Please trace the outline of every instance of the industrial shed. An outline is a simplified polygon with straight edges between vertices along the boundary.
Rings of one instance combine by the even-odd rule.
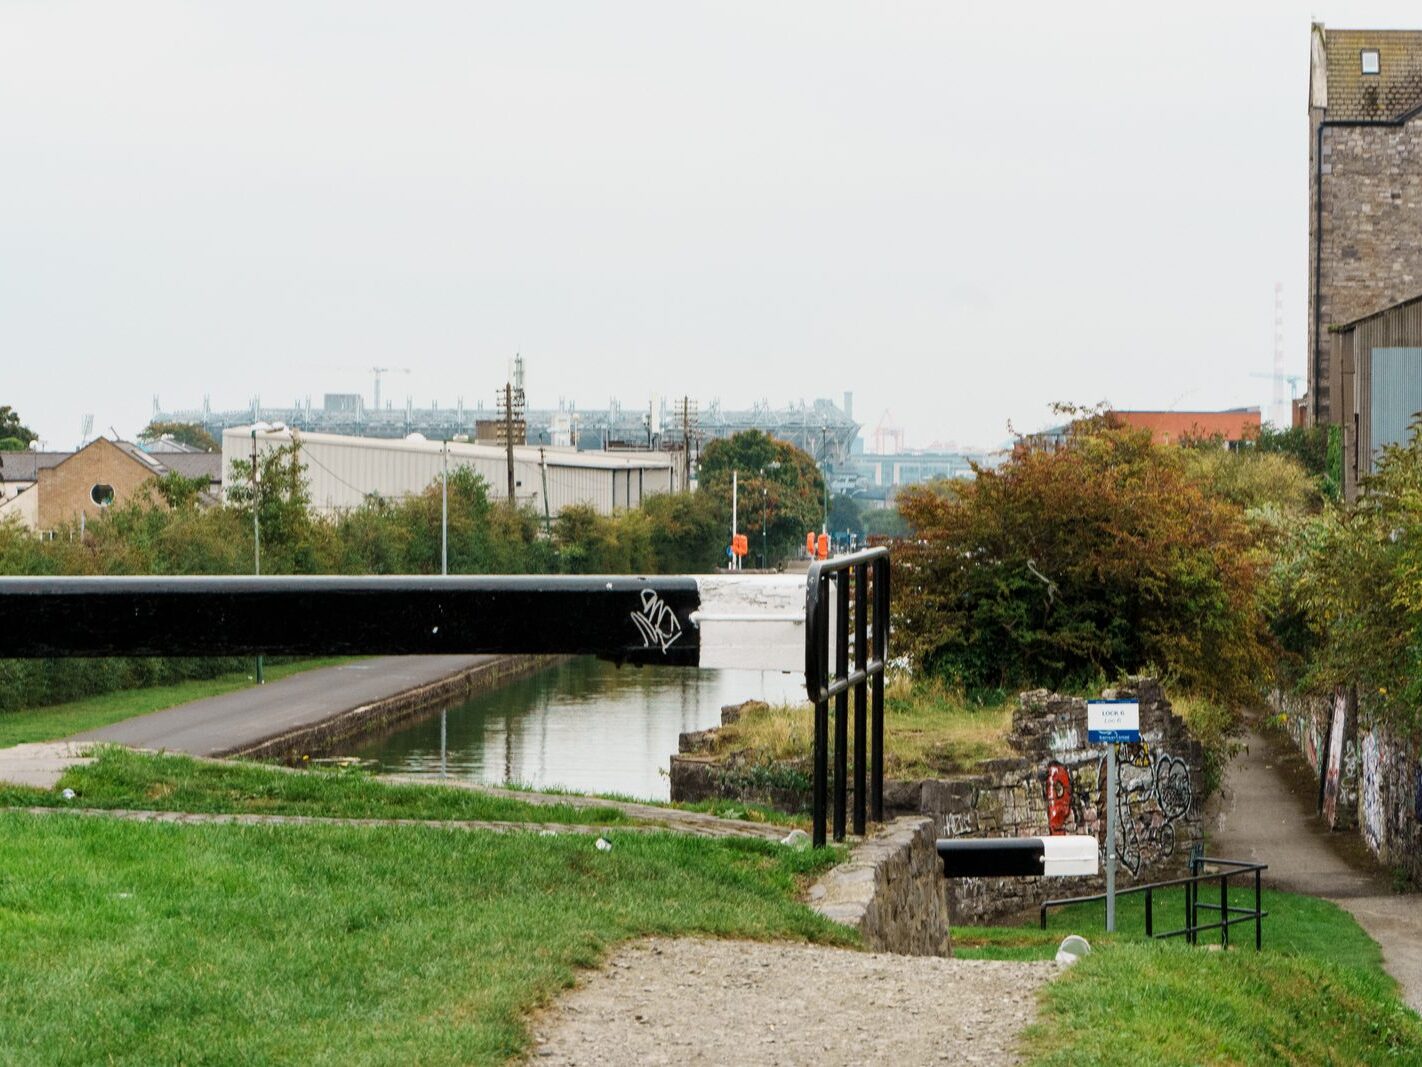
[[[386,439],[265,429],[239,426],[225,430],[222,437],[224,491],[232,487],[232,460],[250,459],[254,448],[263,453],[297,440],[308,480],[312,507],[318,512],[331,513],[357,508],[373,495],[394,502],[420,493],[440,478],[448,448],[448,468],[470,467],[487,481],[491,498],[503,500],[507,495],[507,454],[504,446],[473,443],[430,441],[417,436],[407,439]],[[670,454],[658,452],[594,452],[560,448],[515,445],[513,452],[516,502],[554,516],[570,505],[587,504],[603,514],[639,506],[647,497],[681,489],[677,462]]]
[[[1342,426],[1344,455],[1344,491],[1349,501],[1356,498],[1360,481],[1373,472],[1381,448],[1406,441],[1410,425],[1422,410],[1422,294],[1364,317],[1332,328],[1331,388],[1333,397],[1342,397],[1333,420]]]

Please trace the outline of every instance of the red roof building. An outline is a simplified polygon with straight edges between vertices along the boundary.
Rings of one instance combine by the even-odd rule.
[[[1153,442],[1160,444],[1175,444],[1182,440],[1218,438],[1230,445],[1258,438],[1261,428],[1261,412],[1258,406],[1211,412],[1203,411],[1112,411],[1110,415],[1122,425],[1151,431]]]

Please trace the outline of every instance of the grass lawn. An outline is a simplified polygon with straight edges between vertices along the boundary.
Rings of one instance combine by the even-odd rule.
[[[244,1063],[435,1064],[499,1063],[525,1050],[524,1014],[573,982],[576,968],[595,965],[609,946],[625,938],[656,933],[851,942],[851,935],[794,901],[800,880],[834,859],[759,842],[613,833],[611,852],[599,852],[586,836],[459,834],[410,828],[176,826],[0,814],[0,1044],[5,1062],[60,1064]]]
[[[250,687],[254,682],[250,675],[238,672],[219,676],[139,689],[118,690],[71,702],[0,714],[0,748],[24,743],[54,740],[181,704]],[[327,657],[268,666],[263,673],[268,681],[274,681],[303,671],[353,662],[352,657]]]
[[[1050,914],[1048,932],[1031,927],[957,928],[954,947],[964,958],[1049,959],[1066,933],[1082,933],[1097,950],[1043,991],[1041,1016],[1026,1036],[1026,1051],[1034,1064],[1321,1064],[1422,1063],[1422,1022],[1397,999],[1395,982],[1382,971],[1380,949],[1342,908],[1317,898],[1265,890],[1264,952],[1254,953],[1252,925],[1234,926],[1229,952],[1144,940],[1143,900],[1138,894],[1118,901],[1118,934],[1105,935],[1103,905],[1080,905]],[[1175,892],[1156,913],[1157,930],[1183,924],[1183,897]],[[1232,905],[1252,906],[1252,891],[1232,894]]]
[[[542,806],[472,791],[430,786],[385,783],[361,770],[314,770],[298,773],[244,761],[203,761],[184,756],[138,752],[118,746],[104,746],[93,764],[71,768],[52,791],[0,785],[0,806],[94,807],[178,811],[298,815],[325,817],[517,821],[604,825],[631,821],[614,807],[575,808],[570,805]],[[73,801],[64,800],[61,791],[67,787],[77,794]]]
[[[1010,754],[1006,741],[1016,700],[985,704],[969,701],[938,684],[923,681],[913,686],[905,679],[897,679],[887,687],[885,697],[886,774],[892,778],[913,779],[972,771],[980,760]],[[749,709],[738,722],[720,729],[719,751],[747,750],[750,762],[772,762],[808,759],[811,751],[813,725],[808,706],[760,706]]]

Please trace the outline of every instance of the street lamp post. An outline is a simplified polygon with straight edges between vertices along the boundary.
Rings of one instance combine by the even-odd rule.
[[[444,440],[443,444],[442,457],[442,480],[441,549],[441,575],[447,575],[448,539],[448,440]]]
[[[760,469],[762,496],[762,542],[761,565],[762,570],[768,568],[768,483],[765,475],[768,470],[778,470],[781,465],[779,461],[772,461]]]

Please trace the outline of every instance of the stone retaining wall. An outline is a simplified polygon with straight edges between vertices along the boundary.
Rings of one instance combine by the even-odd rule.
[[[1271,703],[1293,742],[1310,766],[1319,790],[1319,811],[1326,825],[1335,830],[1356,830],[1381,863],[1397,870],[1415,886],[1422,887],[1422,739],[1404,736],[1361,715],[1353,694],[1341,690],[1330,697],[1275,691]]]
[[[429,710],[462,702],[475,694],[492,690],[569,658],[561,656],[503,656],[420,686],[347,710],[320,722],[306,725],[286,733],[215,755],[223,757],[239,756],[256,759],[272,759],[289,762],[307,755],[323,754],[340,745],[392,727]]]
[[[1104,871],[1106,746],[1087,742],[1086,701],[1040,690],[1021,694],[1008,741],[1016,756],[981,763],[979,773],[942,779],[885,782],[885,808],[891,814],[930,815],[938,837],[1003,837],[1090,834],[1102,845]],[[1139,700],[1142,744],[1120,746],[1117,834],[1120,886],[1182,874],[1193,846],[1203,841],[1204,753],[1153,679],[1143,678],[1104,693],[1106,697]],[[810,801],[808,772],[795,764],[766,768],[742,766],[735,755],[715,757],[713,731],[682,735],[683,754],[672,758],[672,799],[678,801],[720,796],[766,803],[793,811],[804,810]],[[965,879],[955,885],[955,916],[958,921],[987,922],[1037,906],[1042,900],[1104,891],[1104,874],[1094,878]],[[724,710],[723,721],[732,721],[739,709]]]
[[[936,850],[936,827],[933,819],[902,817],[893,820],[853,848],[849,861],[836,867],[810,889],[807,900],[818,913],[859,931],[867,949],[909,955],[951,956],[949,918],[945,884]]]
[[[1095,877],[963,879],[955,884],[955,918],[984,923],[1034,907],[1046,899],[1104,892],[1106,746],[1087,741],[1086,700],[1039,691],[1021,694],[1008,741],[1019,756],[983,762],[981,774],[950,779],[886,784],[886,806],[894,810],[914,810],[935,816],[942,836],[978,838],[1087,834],[1096,837],[1101,848],[1103,873]],[[1184,870],[1193,846],[1203,841],[1204,752],[1152,679],[1143,679],[1104,693],[1104,697],[1139,700],[1142,743],[1119,746],[1117,826],[1118,886],[1168,878]]]

